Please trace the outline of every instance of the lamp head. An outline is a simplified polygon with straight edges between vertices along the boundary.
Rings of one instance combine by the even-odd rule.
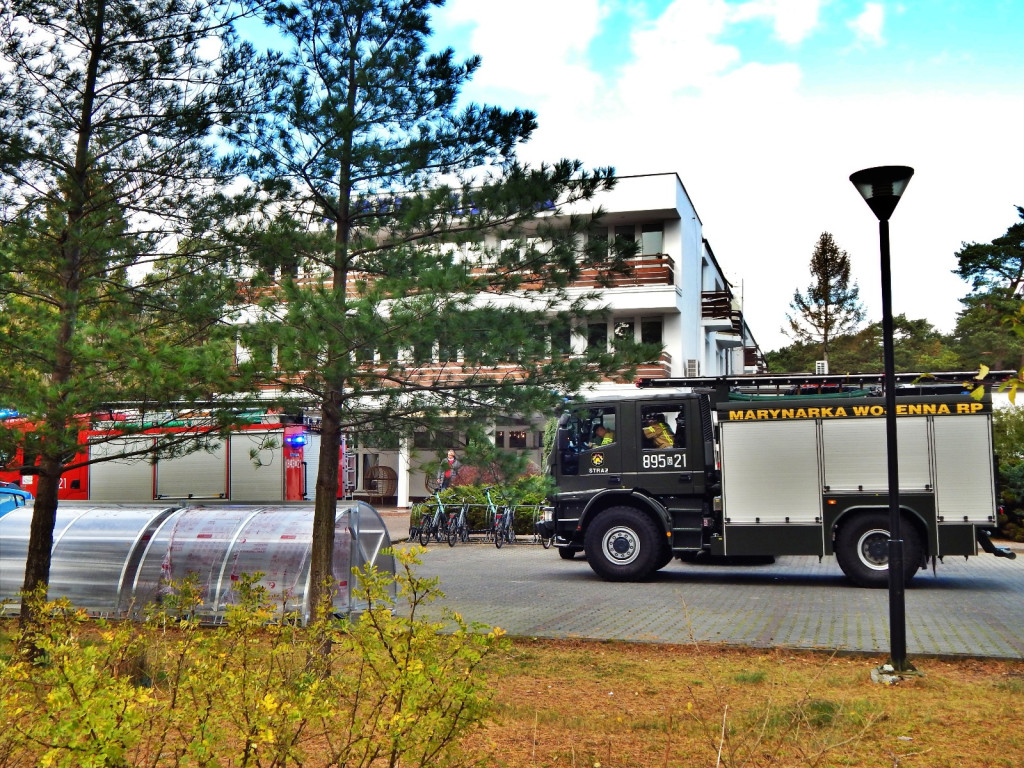
[[[849,178],[880,221],[886,221],[890,218],[914,172],[912,168],[904,166],[884,166],[861,170],[852,174]]]

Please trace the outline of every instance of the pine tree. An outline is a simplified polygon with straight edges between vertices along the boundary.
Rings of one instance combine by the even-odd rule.
[[[266,286],[261,322],[246,330],[252,349],[277,349],[278,385],[320,408],[322,419],[321,453],[317,470],[311,600],[319,607],[330,568],[338,486],[339,446],[343,432],[410,440],[414,430],[478,424],[482,419],[550,411],[555,402],[606,372],[626,375],[649,351],[624,347],[570,358],[556,351],[594,297],[568,293],[571,282],[589,267],[610,280],[629,254],[622,246],[584,237],[591,217],[579,213],[579,204],[614,183],[610,168],[587,173],[577,160],[530,168],[516,162],[516,149],[535,129],[534,113],[458,103],[461,89],[481,63],[476,57],[458,63],[451,49],[429,52],[429,11],[444,0],[302,0],[277,4],[265,17],[292,46],[269,59],[276,65],[261,122],[240,128],[235,138],[251,154],[250,172],[272,196],[263,221],[254,221],[257,280]]]
[[[997,370],[1008,366],[1024,369],[1024,207],[1016,207],[1020,220],[1009,227],[1005,233],[988,243],[964,243],[956,255],[958,266],[954,273],[971,284],[971,293],[960,301],[965,305],[958,317],[955,333],[964,365],[969,368],[985,364]]]
[[[19,412],[34,428],[31,432],[0,426],[3,453],[11,456],[18,446],[39,459],[23,469],[36,473],[34,508],[24,586],[27,591],[47,584],[60,478],[80,449],[79,432],[97,410],[109,403],[130,401],[150,414],[218,392],[227,394],[241,382],[227,375],[233,356],[233,334],[226,330],[224,305],[237,295],[237,283],[216,228],[238,211],[221,191],[235,175],[229,158],[220,157],[212,139],[218,122],[244,103],[244,62],[252,54],[233,42],[228,4],[219,0],[84,0],[74,3],[9,0],[0,8],[0,327],[7,363],[0,371],[0,401]]]
[[[787,314],[788,328],[782,330],[795,341],[820,344],[823,359],[828,361],[831,342],[835,337],[852,332],[864,319],[865,313],[859,299],[859,289],[856,283],[850,285],[850,261],[847,252],[839,249],[830,233],[824,231],[819,237],[810,261],[811,283],[805,292],[795,291],[791,306],[792,314]]]

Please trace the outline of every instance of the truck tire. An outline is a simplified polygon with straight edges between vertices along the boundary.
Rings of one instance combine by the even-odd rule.
[[[558,552],[561,559],[568,560],[573,560],[575,557],[581,550],[573,547],[559,547]]]
[[[656,565],[655,571],[659,571],[669,564],[673,558],[673,553],[671,547],[667,545],[663,547],[663,552]]]
[[[838,562],[845,575],[858,586],[870,588],[886,588],[888,584],[888,561],[889,517],[887,513],[875,512],[860,515],[841,525],[836,536],[835,553]],[[919,534],[908,519],[901,522],[901,533],[903,538],[904,574],[904,584],[909,584],[922,562],[923,550]]]
[[[585,535],[584,549],[589,565],[599,576],[609,581],[638,581],[649,577],[662,563],[665,544],[654,523],[647,515],[631,507],[621,506],[610,508],[598,514],[595,520],[589,526]]]

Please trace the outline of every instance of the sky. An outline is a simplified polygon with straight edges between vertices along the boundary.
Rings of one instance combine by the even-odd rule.
[[[820,233],[828,231],[849,255],[869,321],[881,320],[878,222],[848,179],[855,170],[882,165],[908,165],[916,171],[890,222],[893,313],[926,319],[942,332],[951,332],[969,285],[952,273],[963,242],[989,242],[1019,219],[1015,206],[1024,206],[1024,153],[1020,149],[1024,113],[1024,0],[905,0],[901,2],[841,0],[451,0],[433,15],[434,46],[452,46],[461,57],[479,54],[483,63],[463,94],[475,102],[535,110],[540,127],[518,155],[530,164],[575,157],[591,168],[613,166],[618,175],[677,172],[703,224],[703,232],[744,307],[746,320],[764,352],[791,343],[782,331],[794,292],[810,285],[808,265]]]

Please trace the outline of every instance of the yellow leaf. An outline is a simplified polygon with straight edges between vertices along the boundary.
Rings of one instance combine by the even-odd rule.
[[[269,693],[263,697],[262,704],[263,708],[270,712],[275,712],[278,708],[279,704],[273,694]]]

